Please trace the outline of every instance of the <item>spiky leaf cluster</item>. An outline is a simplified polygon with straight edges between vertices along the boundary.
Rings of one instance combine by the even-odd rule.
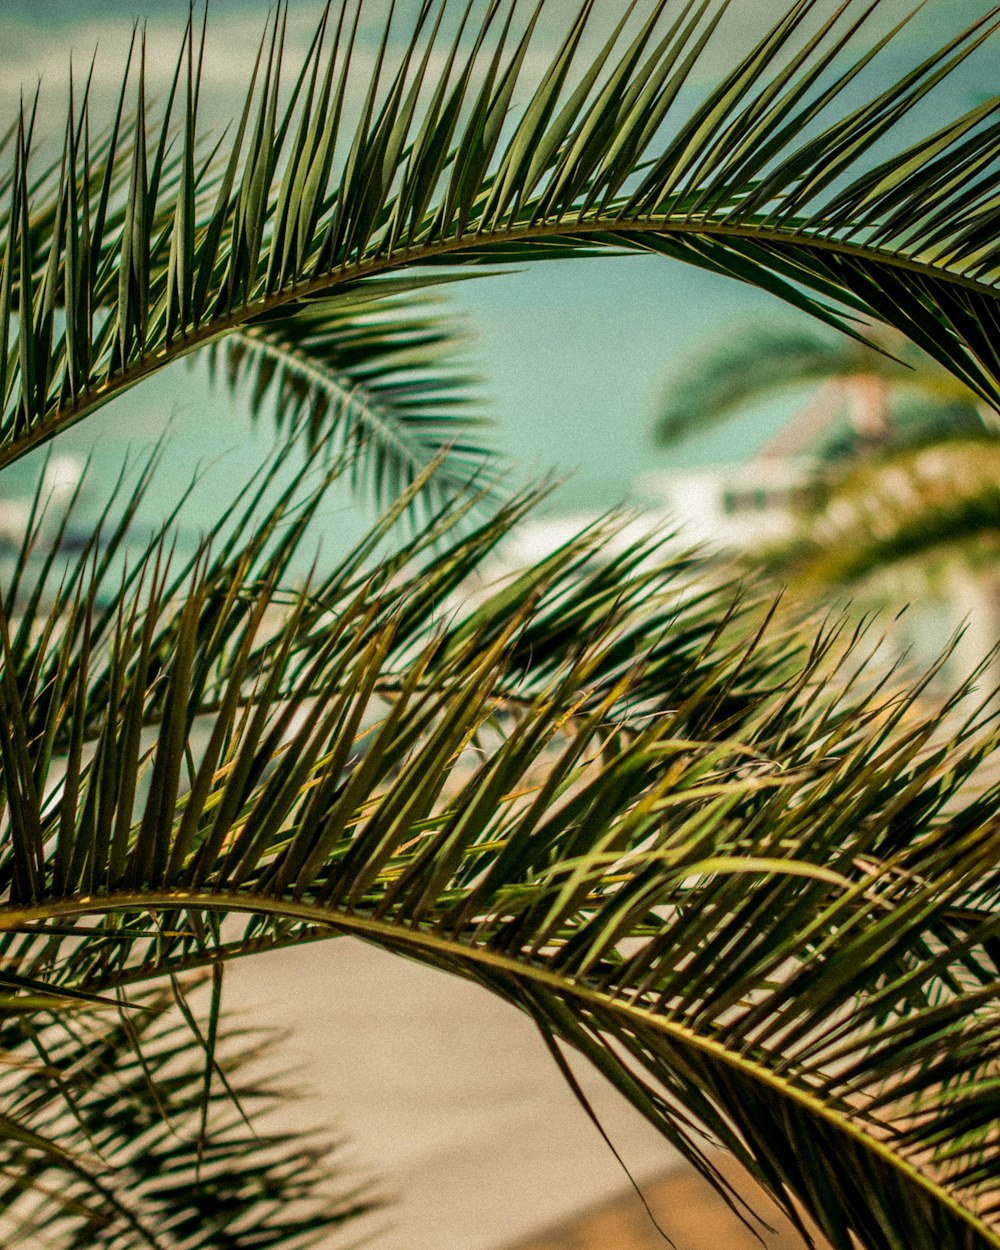
[[[232,138],[214,155],[198,122],[202,39],[190,22],[172,88],[154,118],[137,47],[109,131],[92,140],[86,103],[69,107],[62,160],[38,175],[30,115],[11,129],[0,287],[0,468],[173,361],[234,334],[229,360],[263,399],[270,386],[308,435],[345,444],[302,495],[266,470],[189,558],[161,534],[122,559],[140,495],[114,502],[82,559],[64,565],[33,520],[0,609],[0,928],[5,972],[46,993],[97,995],[272,946],[349,933],[483,984],[531,1014],[561,1065],[563,1044],[585,1053],[693,1164],[721,1186],[705,1142],[731,1149],[796,1221],[803,1207],[837,1250],[998,1246],[996,804],[990,724],[956,697],[934,711],[860,661],[866,642],[829,626],[803,636],[761,628],[695,558],[666,556],[655,541],[610,548],[615,523],[602,521],[537,565],[493,588],[468,584],[531,503],[529,494],[476,521],[476,492],[443,491],[410,539],[393,540],[393,524],[435,475],[376,435],[375,406],[441,459],[462,425],[451,375],[392,358],[425,341],[402,305],[374,332],[369,312],[405,267],[407,284],[471,266],[627,251],[660,253],[753,283],[849,331],[856,313],[894,326],[991,402],[997,394],[996,100],[972,108],[920,142],[873,161],[872,149],[994,32],[992,12],[854,109],[843,105],[892,36],[852,53],[878,6],[799,1],[695,103],[687,89],[706,49],[724,33],[725,0],[635,4],[587,62],[580,53],[598,6],[578,4],[531,86],[526,75],[542,7],[422,2],[406,32],[387,21],[362,72],[356,50],[369,2],[326,9],[304,63],[282,89],[284,15],[270,25]],[[405,493],[356,550],[296,583],[292,562],[330,482],[343,471]],[[343,405],[344,374],[369,387],[364,410]]]

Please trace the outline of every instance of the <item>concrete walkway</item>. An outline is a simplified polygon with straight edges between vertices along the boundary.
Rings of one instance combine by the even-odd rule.
[[[351,1141],[349,1157],[359,1172],[373,1177],[394,1204],[376,1220],[371,1250],[499,1250],[615,1198],[629,1187],[627,1178],[553,1064],[531,1020],[482,989],[345,937],[235,962],[226,970],[225,1012],[241,1011],[256,1023],[292,1028],[281,1057],[300,1065],[304,1102],[287,1113],[286,1123],[334,1125]],[[580,1066],[580,1078],[605,1127],[636,1179],[647,1185],[676,1165],[676,1155],[602,1077]]]
[[[654,1228],[621,1168],[558,1073],[531,1020],[480,988],[352,939],[339,939],[235,962],[227,968],[224,994],[226,1014],[241,1012],[255,1022],[293,1031],[280,1056],[301,1068],[302,1103],[287,1110],[284,1123],[304,1128],[325,1125],[341,1131],[351,1144],[344,1157],[359,1175],[371,1176],[392,1205],[363,1227],[373,1234],[369,1250],[666,1250],[668,1244]],[[776,1230],[759,1241],[604,1079],[579,1062],[574,1068],[601,1120],[677,1250],[803,1250],[803,1243],[765,1198],[722,1161],[723,1170]]]

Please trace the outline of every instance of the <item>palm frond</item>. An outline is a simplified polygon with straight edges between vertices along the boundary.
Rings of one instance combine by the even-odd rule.
[[[342,449],[354,449],[355,482],[383,508],[406,491],[427,468],[437,465],[428,485],[436,491],[460,491],[467,480],[489,472],[490,453],[477,433],[486,422],[476,406],[473,389],[478,379],[468,373],[467,345],[456,319],[441,315],[432,295],[412,289],[429,285],[424,281],[389,279],[357,288],[341,287],[333,297],[304,301],[297,310],[286,305],[277,319],[266,315],[233,331],[212,348],[212,365],[222,370],[233,393],[246,388],[255,418],[271,409],[279,433],[301,435],[309,453],[335,454]]]
[[[323,668],[303,687],[303,677],[317,657],[330,655],[330,625],[349,611],[359,632],[350,645],[391,625],[392,638],[382,690],[395,690],[415,650],[433,641],[425,681],[471,648],[507,638],[504,688],[516,703],[548,680],[591,633],[612,618],[620,620],[599,667],[590,676],[586,705],[600,704],[627,672],[645,712],[687,699],[698,687],[697,659],[707,647],[729,648],[732,687],[700,723],[703,734],[722,733],[746,715],[798,646],[794,639],[776,640],[749,656],[736,641],[746,633],[758,601],[722,580],[704,581],[709,561],[677,547],[667,533],[611,556],[606,549],[625,519],[607,516],[533,568],[502,577],[504,540],[547,490],[532,488],[505,502],[490,518],[470,523],[483,488],[467,482],[462,492],[445,492],[435,513],[406,539],[397,524],[440,466],[429,466],[355,547],[298,587],[331,485],[353,474],[352,460],[346,455],[304,479],[288,475],[284,451],[274,455],[218,515],[213,540],[181,546],[175,527],[184,499],[164,525],[149,533],[136,518],[157,468],[155,455],[129,483],[124,474],[85,543],[64,552],[86,476],[60,511],[44,498],[45,471],[40,474],[27,527],[1,604],[9,635],[7,656],[29,717],[26,731],[37,748],[37,784],[77,735],[82,748],[95,737],[122,680],[134,681],[145,728],[157,727],[164,715],[164,665],[178,648],[185,600],[195,598],[196,677],[188,693],[191,719],[218,710],[248,628],[252,634],[245,679],[258,684],[279,665],[275,699],[310,697],[322,688]],[[612,710],[624,732],[633,724],[628,703],[617,701]],[[74,711],[67,717],[66,697],[75,686]],[[118,685],[110,674],[122,664]]]
[[[686,362],[671,379],[655,419],[655,438],[662,444],[670,444],[758,402],[779,395],[784,390],[856,374],[866,361],[864,346],[849,339],[827,339],[808,328],[791,326],[782,327],[756,326],[730,336]],[[867,358],[875,359],[876,353],[868,350]]]
[[[334,576],[284,596],[235,546],[219,587],[208,551],[198,554],[177,593],[165,544],[157,542],[99,646],[94,581],[74,590],[79,626],[42,625],[16,653],[11,615],[4,613],[0,722],[5,802],[0,875],[4,965],[43,985],[97,992],[282,944],[347,932],[479,982],[530,1013],[554,1047],[566,1043],[588,1055],[694,1164],[719,1185],[705,1142],[732,1149],[792,1216],[801,1202],[836,1248],[994,1246],[1000,1170],[996,1153],[996,923],[986,883],[997,879],[992,833],[998,792],[979,771],[994,742],[957,704],[931,712],[862,670],[859,638],[828,631],[812,643],[745,633],[750,622],[719,609],[731,592],[699,590],[690,558],[649,569],[656,550],[644,545],[578,581],[577,570],[599,554],[603,525],[463,613],[440,594],[502,536],[508,515],[433,553],[424,540],[421,571],[385,560],[374,535]],[[64,764],[39,743],[67,742]],[[248,917],[223,933],[214,916]],[[89,723],[76,712],[92,699],[98,714]]]
[[[789,541],[759,554],[776,578],[802,592],[815,592],[817,588],[850,587],[879,571],[945,556],[991,561],[1000,523],[1000,496],[996,482],[1000,459],[994,437],[954,437],[928,440],[901,449],[837,475],[828,482],[815,512],[802,517],[797,534]]]
[[[284,97],[280,83],[284,18],[279,14],[265,36],[241,120],[209,191],[198,185],[204,134],[198,117],[199,40],[190,24],[167,107],[154,121],[144,91],[141,48],[134,56],[131,121],[123,94],[102,156],[91,150],[85,103],[68,119],[62,161],[38,191],[28,118],[16,122],[0,289],[0,341],[12,344],[0,367],[0,466],[14,460],[155,370],[247,323],[403,267],[515,262],[620,250],[657,252],[753,283],[849,332],[859,314],[896,327],[990,403],[997,401],[995,200],[1000,124],[992,98],[947,122],[931,137],[873,163],[869,152],[994,32],[994,10],[856,108],[841,113],[846,92],[892,40],[888,34],[852,63],[842,58],[848,39],[872,19],[877,4],[839,4],[815,36],[802,33],[814,0],[799,0],[685,117],[680,102],[708,43],[724,38],[725,0],[686,4],[675,16],[663,0],[648,0],[589,64],[576,64],[596,8],[590,0],[567,13],[564,38],[530,87],[526,68],[538,14],[523,20],[502,0],[460,9],[448,0],[427,0],[411,20],[384,26],[373,68],[353,54],[369,4],[324,13],[305,61]],[[108,190],[125,160],[129,171],[120,228],[109,228]],[[177,127],[176,182],[166,178],[173,124]]]
[[[67,1158],[57,1159],[5,1134],[0,1143],[0,1232],[7,1244],[29,1244],[61,1250],[149,1250],[237,1250],[241,1247],[290,1250],[332,1240],[345,1225],[342,1245],[350,1244],[352,1222],[373,1209],[372,1197],[360,1185],[330,1184],[342,1169],[331,1138],[268,1131],[266,1117],[288,1094],[274,1076],[274,1039],[259,1030],[224,1030],[216,1049],[221,1073],[204,1099],[204,1054],[168,993],[145,997],[123,1010],[74,1017],[39,1012],[7,1020],[2,1024],[0,1094],[5,1117],[63,1145]],[[252,1129],[232,1105],[227,1083],[257,1123]]]
[[[784,325],[748,325],[692,357],[670,379],[655,420],[655,436],[661,444],[669,444],[734,415],[760,401],[780,397],[784,391],[876,378],[885,384],[890,404],[900,399],[935,404],[968,425],[983,427],[978,398],[964,385],[899,335],[873,329],[871,345],[823,334],[812,328],[791,323]],[[829,405],[826,415],[828,425],[837,415],[842,403]],[[906,434],[896,421],[892,441]]]
[[[652,541],[600,563],[611,520],[464,609],[452,598],[531,502],[525,495],[456,540],[476,493],[436,500],[425,528],[396,545],[389,533],[433,473],[410,471],[408,491],[354,553],[289,590],[293,556],[344,456],[302,493],[269,468],[223,516],[217,538],[180,557],[159,533],[121,570],[136,504],[75,562],[42,555],[44,574],[28,582],[42,522],[32,523],[0,610],[0,927],[5,974],[44,991],[95,995],[277,945],[347,932],[481,983],[531,1015],[552,1047],[576,1046],[721,1190],[705,1142],[730,1148],[796,1221],[800,1203],[837,1250],[999,1246],[996,787],[985,766],[996,742],[959,697],[932,711],[861,663],[862,638],[825,627],[812,640],[751,625],[726,586],[699,584],[694,558],[666,559]],[[837,58],[877,5],[841,4],[814,37],[802,32],[813,0],[801,0],[686,114],[692,70],[722,28],[726,0],[638,8],[589,64],[575,65],[596,5],[584,2],[568,15],[563,41],[525,90],[538,9],[522,18],[511,3],[422,3],[408,28],[383,26],[373,67],[355,55],[366,2],[326,12],[291,91],[281,86],[283,14],[270,24],[232,146],[216,165],[198,123],[199,40],[190,22],[167,107],[154,118],[145,96],[141,49],[103,148],[92,147],[85,106],[68,117],[62,161],[39,176],[30,116],[15,121],[0,277],[0,466],[9,463],[173,360],[236,332],[282,343],[284,398],[302,384],[287,356],[308,326],[310,301],[363,300],[402,267],[436,282],[444,269],[620,251],[653,251],[751,282],[851,333],[863,317],[894,326],[988,402],[996,403],[998,100],[976,106],[918,145],[873,162],[870,151],[994,32],[994,11],[849,113],[844,95],[889,39],[845,67]],[[212,1066],[204,1060],[188,1089],[200,1132]],[[199,1057],[219,1048],[217,1000]]]

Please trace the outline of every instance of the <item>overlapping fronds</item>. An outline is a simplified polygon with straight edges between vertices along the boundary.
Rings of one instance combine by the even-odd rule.
[[[484,418],[476,413],[472,397],[476,380],[461,359],[467,346],[455,319],[440,315],[433,296],[413,289],[429,284],[419,280],[387,279],[339,289],[335,295],[303,302],[298,309],[284,305],[277,317],[265,314],[228,334],[213,350],[234,393],[245,386],[255,418],[271,409],[280,433],[302,437],[309,452],[351,450],[354,485],[385,508],[433,463],[437,467],[427,486],[440,494],[461,492],[469,480],[490,471],[482,444],[467,440]]]
[[[791,536],[776,542],[758,542],[744,561],[758,569],[765,563],[779,582],[812,599],[834,587],[847,587],[889,566],[936,557],[991,555],[997,529],[998,417],[974,393],[901,335],[881,329],[871,337],[880,349],[791,324],[767,328],[753,327],[696,355],[671,379],[657,422],[657,437],[667,443],[709,424],[747,412],[756,401],[779,398],[784,390],[811,387],[812,393],[758,454],[765,459],[809,456],[792,473],[802,476],[800,489],[789,494],[786,506],[794,510]]]
[[[181,629],[190,628],[197,661],[187,692],[190,719],[218,708],[232,677],[254,684],[282,669],[270,699],[302,698],[322,688],[323,668],[301,685],[311,662],[330,653],[331,626],[350,606],[357,634],[344,626],[337,648],[354,646],[391,625],[387,689],[404,674],[417,648],[429,646],[427,681],[456,655],[505,640],[502,687],[518,703],[552,677],[596,626],[618,621],[582,696],[589,707],[603,701],[629,673],[630,703],[618,698],[608,708],[627,732],[636,697],[644,712],[688,698],[701,680],[695,661],[705,649],[725,641],[732,679],[726,692],[699,712],[700,734],[722,733],[745,716],[801,645],[791,635],[749,655],[732,640],[748,632],[750,609],[762,605],[721,582],[700,583],[706,561],[675,546],[664,556],[667,533],[608,557],[604,549],[622,522],[612,515],[596,523],[540,563],[490,585],[503,567],[502,541],[546,491],[536,487],[511,498],[489,519],[470,522],[482,490],[473,483],[444,500],[425,524],[403,541],[396,523],[426,487],[419,477],[355,548],[311,575],[305,588],[293,589],[314,539],[322,537],[322,505],[333,483],[354,473],[347,455],[304,479],[287,475],[284,454],[278,452],[217,516],[214,538],[182,552],[173,527],[185,501],[150,535],[136,518],[155,471],[156,456],[128,481],[125,471],[86,544],[68,554],[65,543],[87,478],[61,507],[45,497],[45,472],[38,481],[24,538],[14,558],[1,605],[8,633],[6,656],[30,715],[25,730],[37,745],[37,782],[72,740],[68,726],[86,743],[106,715],[113,692],[135,678],[142,725],[156,726],[164,712],[163,664],[178,650]],[[231,667],[246,641],[245,672]]]
[[[433,495],[427,524],[400,545],[391,527],[435,475],[398,443],[400,426],[461,466],[475,458],[456,388],[407,293],[468,266],[627,250],[658,252],[754,283],[843,328],[857,315],[895,326],[989,403],[998,398],[997,99],[978,105],[914,147],[871,156],[929,92],[994,33],[992,10],[908,74],[844,110],[888,37],[851,62],[848,44],[879,6],[845,2],[806,35],[815,0],[801,0],[697,101],[691,79],[709,43],[724,37],[725,0],[635,3],[589,64],[575,63],[598,6],[587,0],[567,15],[564,38],[528,84],[540,8],[429,0],[362,50],[370,1],[326,9],[304,63],[282,87],[283,15],[268,28],[240,120],[216,153],[198,123],[201,36],[191,23],[163,111],[151,115],[139,47],[107,137],[92,142],[86,108],[70,105],[62,161],[38,173],[30,116],[10,131],[0,294],[0,468],[174,360],[235,333],[236,376],[249,375],[257,404],[271,385],[298,429],[343,451],[312,483],[284,486],[279,459],[221,516],[213,539],[179,555],[168,531],[129,551],[142,485],[113,501],[84,553],[64,561],[65,519],[44,520],[41,494],[0,606],[0,932],[4,974],[32,990],[94,995],[279,944],[347,932],[476,981],[532,1015],[558,1059],[565,1043],[585,1053],[719,1187],[706,1144],[733,1150],[795,1220],[801,1203],[837,1250],[1000,1246],[997,798],[989,730],[955,700],[932,712],[863,668],[863,639],[826,628],[812,641],[762,630],[687,556],[667,560],[654,540],[602,559],[614,521],[601,522],[536,567],[493,588],[468,583],[531,502],[530,492],[476,523],[474,490]],[[294,557],[332,479],[345,471],[401,498],[357,550],[290,589]],[[399,268],[411,269],[384,324],[372,314]],[[343,374],[367,389],[365,414],[343,403]],[[394,420],[394,444],[374,419],[375,395]],[[213,1084],[185,1085],[200,1118]]]
[[[1000,123],[993,98],[946,122],[934,136],[873,163],[870,154],[942,80],[991,37],[998,17],[992,9],[930,57],[853,108],[844,104],[893,35],[879,36],[861,56],[849,52],[850,38],[873,22],[878,5],[846,1],[805,34],[816,0],[799,0],[699,101],[688,87],[708,46],[725,39],[726,0],[645,0],[630,7],[591,61],[578,56],[597,9],[587,0],[565,14],[564,37],[529,81],[540,6],[522,13],[505,0],[426,0],[410,18],[390,19],[369,48],[371,2],[362,0],[325,11],[305,60],[281,81],[284,17],[278,14],[264,38],[242,115],[217,154],[202,135],[198,113],[202,36],[191,24],[164,107],[155,115],[146,102],[141,49],[136,49],[115,118],[101,146],[90,144],[86,102],[69,108],[62,161],[36,177],[29,118],[15,124],[0,290],[0,341],[11,345],[0,365],[0,465],[9,462],[172,360],[262,317],[300,309],[302,300],[406,266],[509,262],[623,249],[658,252],[749,281],[843,327],[856,313],[892,324],[992,403],[998,390],[995,200]]]
[[[6,1244],[42,1246],[56,1250],[269,1250],[297,1250],[321,1241],[330,1246],[344,1224],[341,1245],[353,1243],[350,1222],[373,1209],[373,1200],[359,1185],[331,1184],[340,1168],[332,1138],[269,1131],[265,1117],[288,1093],[275,1077],[273,1040],[261,1031],[223,1029],[212,1039],[211,1078],[206,1088],[204,1039],[196,1038],[173,997],[169,991],[118,1009],[91,1010],[87,1015],[39,1012],[8,1017],[0,1027],[0,1096],[4,1120],[58,1145],[60,1153],[41,1152],[31,1140],[0,1134],[0,1232]],[[240,1109],[259,1120],[254,1129],[241,1117]]]
[[[235,539],[221,575],[206,550],[185,566],[182,595],[162,541],[137,566],[131,592],[102,624],[93,573],[79,575],[70,606],[20,636],[6,607],[0,721],[5,801],[0,874],[4,964],[43,985],[94,993],[275,945],[346,932],[474,980],[530,1012],[554,1048],[566,1043],[586,1053],[694,1164],[715,1180],[706,1142],[731,1148],[791,1213],[801,1202],[836,1247],[997,1246],[997,1120],[996,921],[986,884],[996,880],[995,788],[976,771],[993,743],[955,705],[932,713],[857,672],[862,641],[826,633],[812,646],[742,634],[750,622],[722,610],[730,591],[696,588],[691,559],[657,565],[652,545],[626,553],[608,574],[597,562],[604,525],[463,611],[447,599],[455,578],[496,545],[518,509],[441,545],[464,501],[450,506],[399,554],[386,558],[381,532],[330,573],[288,596],[274,584],[282,558],[252,556],[254,526]],[[264,523],[266,549],[285,533]]]

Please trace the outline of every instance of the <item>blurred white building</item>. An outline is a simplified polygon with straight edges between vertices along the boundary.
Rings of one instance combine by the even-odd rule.
[[[786,459],[761,457],[748,463],[704,465],[697,468],[649,472],[637,479],[635,492],[644,505],[614,537],[607,549],[612,556],[632,543],[656,533],[672,536],[678,546],[686,548],[703,544],[712,550],[733,553],[748,552],[789,538],[795,530],[796,520],[815,488],[815,461],[804,456]],[[544,516],[530,520],[517,530],[504,550],[504,559],[514,567],[546,557],[598,519],[596,514],[577,513]]]
[[[696,469],[660,471],[643,475],[638,482],[639,492],[653,504],[654,513],[678,526],[686,542],[702,542],[727,551],[746,551],[791,537],[798,517],[813,492],[814,461],[804,457],[786,459],[758,458],[748,463],[707,465]]]

